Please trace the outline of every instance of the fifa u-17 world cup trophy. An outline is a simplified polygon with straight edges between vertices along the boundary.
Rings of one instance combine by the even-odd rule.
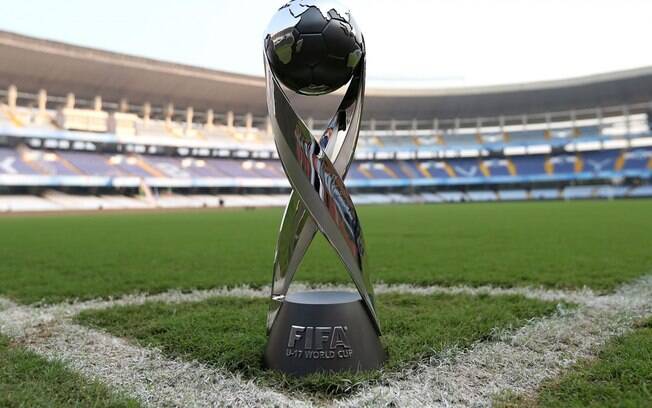
[[[349,10],[336,1],[324,0],[293,0],[280,8],[271,21],[266,34],[264,46],[267,86],[267,101],[276,147],[293,191],[283,219],[277,245],[268,326],[269,338],[265,353],[265,364],[269,368],[296,375],[323,372],[359,371],[380,368],[387,357],[380,341],[381,330],[375,307],[374,295],[366,264],[366,250],[358,215],[343,181],[353,160],[361,123],[365,86],[365,43],[361,32]],[[317,232],[321,232],[336,252],[352,279],[358,292],[315,291],[288,293],[289,287],[306,252]],[[348,88],[339,107],[320,138],[314,136],[292,106],[283,86],[296,93],[315,97],[331,93],[347,84]]]

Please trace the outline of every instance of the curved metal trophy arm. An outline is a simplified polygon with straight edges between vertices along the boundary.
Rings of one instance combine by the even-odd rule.
[[[373,288],[366,270],[365,244],[356,211],[340,175],[345,175],[353,158],[360,126],[364,92],[364,57],[359,66],[341,104],[320,141],[316,140],[292,108],[286,95],[271,71],[265,57],[267,80],[267,96],[275,139],[280,158],[294,190],[285,214],[281,228],[275,262],[272,301],[268,318],[268,330],[272,326],[277,312],[288,290],[291,281],[317,230],[321,230],[339,255],[357,287],[378,332],[380,330],[374,306]]]
[[[267,326],[270,331],[279,309],[297,270],[318,229],[317,225],[303,205],[298,194],[293,190],[284,215],[279,235],[275,258],[272,288],[272,295]],[[352,162],[357,144],[362,114],[365,86],[365,62],[363,57],[358,66],[346,94],[319,142],[337,170],[344,178]],[[372,290],[371,284],[368,290]]]

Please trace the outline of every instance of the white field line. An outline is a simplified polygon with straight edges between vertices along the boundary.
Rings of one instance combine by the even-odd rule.
[[[157,407],[206,407],[229,406],[237,407],[274,406],[307,406],[311,404],[289,398],[278,392],[257,386],[252,381],[245,381],[225,370],[214,369],[202,364],[166,358],[159,351],[143,348],[101,332],[76,325],[66,319],[61,319],[45,310],[16,306],[0,313],[0,332],[11,337],[32,351],[50,360],[61,361],[87,377],[101,382],[138,400],[146,406]]]
[[[15,304],[12,302],[8,300],[1,298],[0,299],[0,312],[6,309],[8,309],[12,307],[15,307]]]
[[[481,407],[490,406],[496,396],[508,391],[520,394],[533,393],[544,380],[557,377],[563,370],[581,359],[595,356],[601,346],[610,339],[628,332],[638,320],[652,316],[652,276],[623,287],[616,294],[599,298],[575,311],[535,321],[512,334],[502,334],[497,341],[480,343],[466,352],[440,356],[417,368],[394,375],[383,386],[370,386],[351,399],[334,403],[334,405],[352,407],[375,406]]]
[[[579,310],[534,321],[514,334],[503,334],[494,341],[479,344],[465,352],[450,352],[437,357],[415,369],[390,376],[383,386],[368,387],[351,399],[333,402],[333,405],[352,406],[394,405],[399,406],[488,406],[497,393],[506,391],[531,392],[544,380],[558,375],[561,370],[583,357],[594,355],[597,347],[612,337],[630,329],[635,319],[652,314],[652,277],[627,286],[611,296],[596,296],[589,291],[563,292],[536,289],[454,288],[379,285],[376,293],[409,293],[423,295],[438,293],[462,294],[519,295],[537,299],[575,302],[581,305]],[[199,301],[218,296],[267,297],[269,288],[257,290],[240,288],[186,293],[172,292],[151,296],[141,295],[106,301],[94,301],[35,308],[18,306],[4,301],[5,310],[0,309],[0,331],[24,343],[32,350],[51,359],[62,360],[85,375],[105,383],[138,399],[149,406],[309,406],[311,402],[292,398],[243,380],[223,370],[213,369],[200,364],[167,359],[157,351],[145,349],[103,333],[75,325],[70,320],[78,311],[125,305],[136,305],[151,301],[174,303]],[[341,287],[328,286],[319,288],[337,290]],[[307,289],[296,284],[294,290]]]
[[[218,297],[268,298],[272,290],[268,287],[257,289],[244,286],[233,288],[224,288],[186,292],[175,290],[153,295],[144,294],[128,295],[114,299],[102,299],[80,302],[41,306],[40,308],[52,314],[61,318],[74,316],[85,310],[99,310],[122,306],[137,306],[152,302],[175,304],[199,302]],[[501,288],[486,286],[479,287],[461,286],[448,287],[440,286],[433,286],[423,287],[405,284],[395,285],[380,284],[375,286],[375,294],[407,294],[424,296],[438,294],[479,296],[480,295],[498,296],[507,295],[517,295],[532,299],[547,301],[560,301],[579,304],[589,304],[599,301],[600,297],[590,290],[586,289],[574,291],[549,290],[542,288]],[[310,290],[356,290],[350,287],[341,285],[310,285],[302,283],[295,283],[291,288],[291,292]]]

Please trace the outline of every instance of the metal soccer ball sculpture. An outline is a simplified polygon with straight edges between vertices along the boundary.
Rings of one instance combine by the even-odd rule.
[[[265,49],[272,70],[283,85],[300,94],[307,95],[321,95],[330,93],[349,82],[365,51],[362,35],[348,8],[335,1],[303,0],[290,2],[279,10],[273,18],[267,31],[268,35],[265,41]]]

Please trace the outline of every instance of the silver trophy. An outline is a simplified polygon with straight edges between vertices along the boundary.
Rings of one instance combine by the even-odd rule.
[[[365,46],[362,34],[348,9],[335,1],[294,0],[279,9],[269,25],[265,39],[265,61],[267,84],[267,101],[276,147],[293,191],[284,215],[277,245],[273,275],[272,294],[267,326],[269,339],[265,355],[266,365],[270,368],[297,375],[328,371],[353,371],[379,368],[387,357],[378,338],[381,332],[376,311],[373,290],[366,264],[366,251],[361,226],[353,203],[343,181],[353,160],[361,123],[365,85]],[[289,286],[317,231],[323,234],[339,256],[359,292],[308,292],[288,294]],[[328,94],[348,84],[348,88],[340,105],[320,138],[316,138],[293,108],[283,86],[301,95],[316,96]]]

